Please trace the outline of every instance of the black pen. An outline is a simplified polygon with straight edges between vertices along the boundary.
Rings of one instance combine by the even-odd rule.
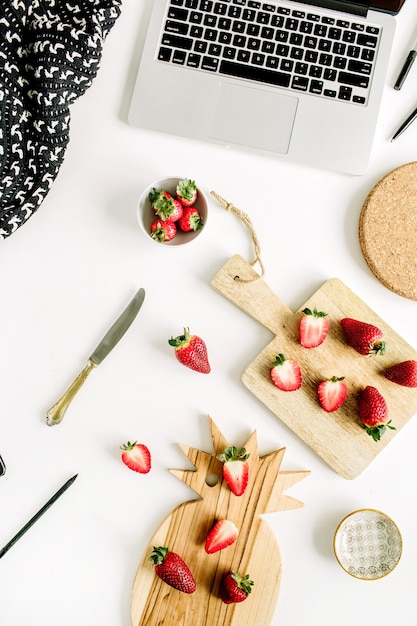
[[[410,115],[401,125],[398,129],[394,134],[391,140],[391,142],[395,141],[400,135],[404,133],[407,128],[417,119],[417,107]]]
[[[0,558],[14,545],[45,512],[71,485],[76,479],[78,474],[76,474],[65,483],[45,504],[21,529],[0,551]]]
[[[396,90],[400,90],[414,62],[417,55],[417,40],[413,48],[409,52],[407,57],[395,83],[394,88]]]

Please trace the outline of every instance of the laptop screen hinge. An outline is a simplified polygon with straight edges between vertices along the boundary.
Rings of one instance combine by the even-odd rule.
[[[366,17],[369,9],[369,0],[360,1],[350,0],[294,0],[297,2],[301,2],[305,4],[314,5],[318,7],[329,9],[337,10],[342,12],[351,13],[359,16]]]

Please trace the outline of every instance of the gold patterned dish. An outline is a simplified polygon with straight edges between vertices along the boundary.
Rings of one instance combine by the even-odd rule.
[[[383,577],[390,573],[397,565],[401,557],[402,551],[402,539],[399,529],[390,517],[380,511],[372,509],[362,509],[349,514],[339,523],[334,536],[334,552],[337,560],[343,569],[353,577],[363,580],[375,580]]]

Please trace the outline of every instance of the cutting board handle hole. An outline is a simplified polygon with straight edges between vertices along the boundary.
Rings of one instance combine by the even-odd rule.
[[[211,473],[207,474],[205,481],[208,486],[210,487],[214,487],[218,484],[219,480],[219,476],[215,473]]]

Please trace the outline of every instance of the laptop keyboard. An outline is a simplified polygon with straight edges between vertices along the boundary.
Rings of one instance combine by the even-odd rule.
[[[225,76],[230,76],[275,86],[295,92],[305,92],[316,96],[353,102],[358,105],[366,105],[381,34],[381,27],[357,21],[354,16],[349,19],[335,17],[334,13],[314,9],[310,12],[275,4],[268,4],[252,0],[170,0],[158,49],[157,57],[160,61]]]

